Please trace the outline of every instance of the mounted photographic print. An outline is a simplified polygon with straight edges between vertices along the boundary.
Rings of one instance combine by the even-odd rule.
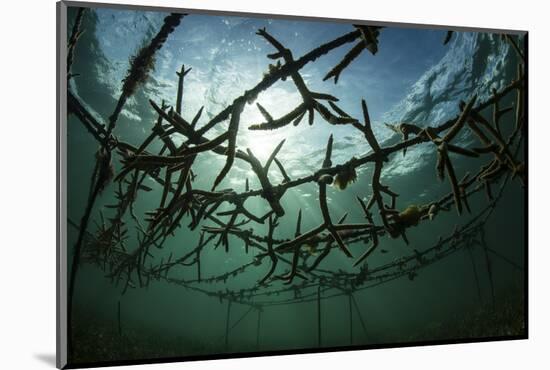
[[[67,2],[58,3],[58,367],[82,367],[332,351],[527,338],[527,32],[315,18],[257,14]]]

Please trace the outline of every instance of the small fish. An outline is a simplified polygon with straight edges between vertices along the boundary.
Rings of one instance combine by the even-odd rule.
[[[384,249],[381,249],[380,252],[384,254],[388,253],[388,251]]]

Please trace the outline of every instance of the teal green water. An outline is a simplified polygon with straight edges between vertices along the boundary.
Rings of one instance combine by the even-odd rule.
[[[163,279],[122,293],[123,285],[114,285],[97,265],[83,264],[77,278],[75,299],[76,361],[86,362],[243,352],[319,348],[317,299],[280,305],[267,304],[294,298],[293,292],[254,297],[250,302],[263,307],[257,344],[258,311],[236,301],[230,305],[230,326],[246,315],[229,333],[226,346],[227,302],[192,289],[197,288],[213,293],[258,287],[257,294],[276,290],[284,285],[275,281],[266,288],[257,284],[269,267],[269,259],[224,282],[190,283],[191,290]],[[369,345],[524,334],[523,311],[525,256],[525,190],[516,179],[509,182],[485,229],[487,245],[513,263],[491,254],[496,305],[491,307],[491,291],[483,249],[473,245],[472,254],[481,293],[480,299],[469,253],[464,248],[418,271],[414,281],[404,277],[355,292],[350,331],[349,299],[335,288],[323,291],[321,306],[321,347]],[[310,90],[332,94],[340,98],[340,106],[353,117],[361,117],[360,98],[367,100],[375,134],[383,147],[400,141],[382,123],[412,122],[422,127],[438,125],[458,114],[458,102],[477,92],[482,101],[490,96],[490,88],[501,88],[514,79],[517,60],[512,49],[498,35],[457,31],[447,46],[442,43],[446,31],[392,27],[381,30],[379,52],[374,56],[366,51],[343,72],[338,84],[321,79],[351,47],[345,45],[300,70]],[[145,139],[156,119],[148,99],[175,104],[178,71],[182,64],[193,69],[185,79],[182,116],[190,120],[202,105],[206,108],[199,127],[261,79],[270,61],[264,56],[274,50],[254,32],[264,26],[298,57],[321,44],[353,30],[351,25],[325,22],[188,15],[157,54],[154,72],[124,107],[115,134],[121,139],[137,146]],[[78,74],[69,86],[104,123],[113,111],[131,55],[158,31],[166,14],[160,13],[99,9],[85,13],[72,71]],[[333,164],[340,164],[370,152],[369,144],[348,125],[333,126],[317,116],[313,127],[305,123],[272,131],[249,131],[245,127],[263,120],[254,104],[245,106],[237,142],[238,148],[249,148],[264,162],[281,139],[287,139],[278,157],[293,180],[319,170],[328,136],[334,134]],[[450,192],[449,181],[438,182],[435,171],[436,154],[433,144],[422,144],[409,150],[404,158],[401,152],[392,154],[382,173],[382,181],[398,194],[398,209],[414,204],[426,204]],[[410,246],[401,239],[381,238],[380,247],[367,260],[370,269],[433,246],[440,236],[449,237],[456,225],[463,225],[489,203],[483,191],[470,198],[471,213],[458,216],[453,209],[406,231]],[[68,218],[78,224],[86,206],[97,143],[73,115],[68,118]],[[287,213],[280,220],[275,238],[289,238],[293,236],[298,209],[303,213],[302,231],[322,224],[316,185],[306,184],[288,191],[280,201]],[[348,212],[347,222],[365,222],[355,197],[366,199],[371,195],[372,164],[359,168],[357,181],[343,191],[328,187],[329,206],[333,220]],[[201,254],[202,279],[223,274],[251,262],[258,251],[252,247],[247,255],[241,240],[230,237],[229,252],[210,243]],[[294,108],[301,99],[291,81],[279,82],[257,98],[277,118]],[[200,230],[188,231],[185,217],[181,227],[154,254],[152,261],[181,256],[197,246]],[[220,155],[200,154],[194,166],[194,189],[209,189],[225,161]],[[247,164],[237,161],[220,187],[243,191],[248,177],[252,189],[260,188]],[[139,218],[158,207],[163,188],[148,177],[144,183],[153,191],[139,193],[134,209]],[[94,208],[88,232],[95,233],[102,211],[107,219],[117,186],[111,184],[101,195]],[[351,260],[335,248],[319,269],[358,273]],[[457,176],[477,172],[484,160],[452,155]],[[169,276],[190,281],[197,277],[196,266],[174,268]],[[246,208],[260,216],[270,209],[260,197],[247,200]],[[514,128],[513,114],[506,114],[500,123],[506,136]],[[137,242],[134,223],[128,215],[125,219],[130,230],[129,249]],[[251,223],[245,226],[261,236],[267,232],[266,225]],[[348,245],[356,258],[366,249],[364,242]],[[459,144],[472,147],[475,137],[461,134]],[[77,230],[69,225],[69,249],[76,243]],[[502,100],[503,107],[514,103],[515,93]],[[118,334],[118,305],[120,301],[122,337]],[[283,178],[272,170],[271,181],[276,184]],[[316,287],[300,292],[316,298]],[[224,122],[213,130],[217,135],[228,127]],[[69,8],[69,32],[76,10]],[[116,174],[121,169],[119,158],[114,157]],[[158,142],[149,147],[151,152],[161,150]],[[289,268],[281,262],[277,274]],[[523,160],[521,146],[518,159]]]

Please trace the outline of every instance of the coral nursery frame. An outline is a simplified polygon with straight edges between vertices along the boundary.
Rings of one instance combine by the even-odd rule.
[[[308,277],[315,292],[302,298],[300,288],[284,287],[269,294],[294,292],[294,301],[317,301],[320,327],[320,301],[325,288],[340,289],[338,295],[348,297],[350,314],[354,308],[365,327],[352,292],[367,284],[376,284],[402,277],[413,280],[420,268],[438,261],[471,243],[478,243],[485,253],[490,276],[490,257],[506,259],[483,243],[482,230],[506,184],[519,180],[524,188],[525,205],[522,220],[527,225],[528,36],[525,31],[487,29],[279,15],[65,1],[57,3],[57,180],[57,367],[64,368],[136,364],[365,349],[519,339],[527,339],[527,237],[525,233],[524,279],[524,330],[522,334],[470,339],[464,338],[410,342],[231,353],[227,352],[179,357],[108,360],[79,363],[71,362],[71,308],[76,276],[83,260],[99,262],[107,267],[106,274],[125,290],[135,285],[146,286],[150,280],[163,280],[189,289],[188,282],[171,278],[168,272],[180,265],[194,265],[198,270],[198,281],[223,281],[261,264],[268,266],[258,284],[281,280],[288,284]],[[458,116],[427,129],[405,122],[386,126],[402,139],[390,147],[381,145],[373,133],[367,102],[360,99],[362,117],[352,117],[338,106],[335,96],[309,90],[300,73],[300,68],[343,45],[349,51],[324,77],[335,82],[360,53],[376,54],[380,27],[447,29],[449,39],[455,30],[502,33],[521,61],[515,80],[482,102],[474,95],[462,102]],[[205,124],[197,125],[203,108],[189,121],[181,116],[184,77],[190,71],[183,66],[177,71],[178,93],[169,105],[151,100],[151,108],[159,118],[148,138],[136,146],[115,135],[117,119],[127,101],[141,84],[146,83],[148,65],[153,63],[154,55],[187,14],[223,15],[259,18],[326,21],[353,25],[352,31],[325,43],[301,56],[295,55],[265,29],[258,30],[257,35],[273,47],[273,54],[268,55],[274,62],[263,78]],[[80,35],[80,12],[72,29],[67,28],[67,7],[125,9],[172,13],[152,40],[132,60],[120,96],[111,116],[102,121],[88,111],[86,105],[68,89],[75,48]],[[280,143],[265,162],[261,163],[252,151],[236,147],[240,115],[245,104],[254,104],[257,96],[276,82],[287,77],[293,81],[302,99],[295,109],[281,117],[274,117],[258,103],[264,122],[249,126],[250,131],[279,129],[291,123],[303,125],[322,118],[330,124],[354,126],[373,150],[370,154],[340,164],[332,163],[333,136],[328,137],[321,167],[315,172],[300,178],[290,178],[277,157],[285,141]],[[366,240],[364,250],[354,252],[353,266],[362,264],[380,245],[382,238],[401,238],[408,244],[407,229],[434,217],[441,212],[470,212],[469,197],[479,192],[486,192],[490,202],[471,221],[459,227],[450,235],[441,238],[431,247],[392,264],[369,270],[361,268],[355,273],[339,272],[332,277],[314,275],[317,266],[330,252],[352,256],[348,244]],[[420,143],[432,143],[437,160],[437,176],[449,182],[448,194],[420,207],[398,209],[396,193],[382,183],[380,176],[389,155],[405,152]],[[89,202],[81,220],[67,220],[67,116],[69,112],[79,120],[99,146],[95,171],[92,177]],[[113,247],[108,253],[89,249],[89,239],[101,244],[106,236],[110,247],[124,242],[123,215],[128,214],[147,174],[164,187],[161,205],[147,214],[148,228],[136,249],[130,253]],[[280,200],[288,190],[306,183],[316,184],[322,221],[315,229],[303,230],[301,209],[297,216],[295,231],[290,239],[274,238],[279,218],[286,214]],[[370,199],[356,199],[366,221],[359,223],[346,223],[346,215],[332,215],[327,204],[327,188],[330,183],[343,189],[357,177],[355,169],[366,164],[374,168],[369,188]],[[240,239],[248,248],[261,250],[259,257],[235,270],[210,278],[200,277],[200,253],[210,241],[229,251],[229,237]],[[187,253],[152,265],[142,263],[152,245],[169,237],[184,217],[189,217],[191,228],[202,227],[201,238],[197,246]],[[227,157],[223,168],[214,176],[209,189],[192,189],[193,160],[204,151]],[[119,187],[113,208],[118,212],[96,234],[88,224],[96,199],[109,183]],[[260,185],[256,190],[247,181],[244,191],[228,191],[218,188],[236,161],[248,162]],[[213,292],[197,288],[201,293],[227,303],[226,342],[230,328],[231,303],[247,304],[260,318],[263,307],[250,300],[258,291]],[[489,160],[481,165],[478,173],[458,178],[449,153],[470,157],[486,156]],[[451,142],[464,130],[471,130],[481,144],[475,151]],[[247,209],[243,202],[254,197],[263,198],[271,208],[267,214],[257,215]],[[302,255],[302,244],[314,241],[325,246],[312,263]],[[509,112],[515,116],[515,128],[507,137],[499,131],[499,118]],[[268,225],[266,235],[255,234],[238,221],[242,216],[246,221]],[[214,137],[208,131],[226,119],[229,123],[226,132]],[[164,142],[163,153],[150,153],[145,150],[155,139]],[[499,101],[510,94],[517,94],[516,104],[511,108],[499,106]],[[80,232],[75,246],[67,244],[67,234],[71,226]],[[189,142],[179,148],[171,141],[170,134],[183,135]],[[279,184],[272,183],[267,171],[276,171],[285,179]],[[232,205],[233,210],[215,213],[224,201]],[[121,162],[121,170],[110,174],[111,162]],[[486,120],[480,112],[493,111],[493,121]],[[279,275],[277,266],[288,265],[288,272]],[[200,221],[209,218],[216,226],[203,226]],[[177,177],[187,179],[176,186],[171,186]],[[515,39],[521,35],[523,46]],[[317,343],[322,341],[320,328]],[[265,305],[282,303],[274,301]]]

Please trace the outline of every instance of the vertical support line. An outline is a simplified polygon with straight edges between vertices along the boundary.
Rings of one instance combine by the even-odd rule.
[[[119,299],[118,304],[118,311],[117,315],[118,323],[118,333],[121,338],[122,334],[121,317],[121,303]]]
[[[261,317],[263,308],[261,306],[259,307],[258,308],[258,316],[257,320],[256,337],[256,349],[259,350],[260,342],[260,333]]]
[[[357,313],[363,330],[365,335],[365,338],[368,339],[368,336],[365,323],[364,323],[360,310],[356,301],[354,297],[352,295],[351,298]]]
[[[485,231],[483,228],[481,231],[481,242],[484,252],[486,264],[487,271],[490,284],[493,309],[495,308],[495,293],[493,277],[491,261],[489,256],[488,249],[487,251],[488,246],[485,237]]]
[[[353,343],[353,322],[352,303],[352,295],[351,291],[348,295],[348,299],[349,319],[349,329],[350,341],[350,345],[354,344]]]
[[[479,279],[476,266],[475,267],[475,262],[472,250],[470,246],[466,246],[466,250],[469,256],[471,262],[477,290],[478,299],[481,304],[482,300],[481,289],[480,286]]]
[[[226,322],[225,341],[225,348],[226,352],[228,350],[229,336],[230,315],[231,307],[231,303],[232,303],[229,299],[228,302],[227,309]]]
[[[317,317],[318,335],[318,347],[321,347],[322,342],[321,329],[321,287],[322,286],[318,285],[317,296],[317,313],[318,313]]]

